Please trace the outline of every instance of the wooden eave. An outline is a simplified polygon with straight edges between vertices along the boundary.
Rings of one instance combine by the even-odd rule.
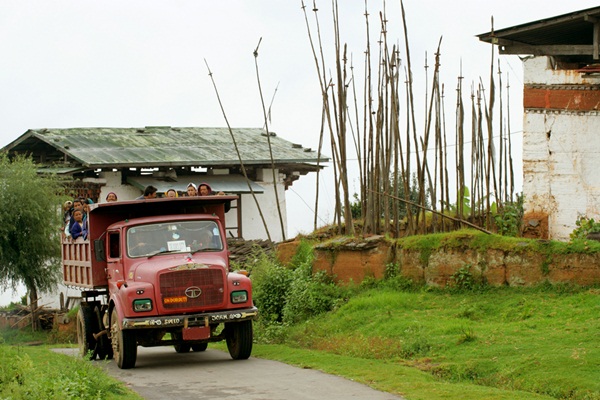
[[[477,35],[480,40],[492,44],[498,45],[500,54],[563,56],[577,56],[583,59],[600,60],[600,6],[554,17],[531,22],[499,30]]]

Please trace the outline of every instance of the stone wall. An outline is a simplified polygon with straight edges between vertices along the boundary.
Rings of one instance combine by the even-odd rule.
[[[571,254],[554,256],[551,260],[542,254],[528,253],[512,253],[491,249],[484,252],[475,251],[470,249],[462,250],[453,249],[433,251],[425,263],[420,252],[416,251],[396,249],[396,258],[402,275],[411,279],[415,282],[437,286],[453,285],[454,281],[452,277],[462,269],[469,272],[477,282],[483,282],[493,286],[525,286],[537,284],[546,281],[553,284],[562,283],[570,283],[587,286],[596,284],[600,284],[600,254]]]
[[[338,243],[332,242],[315,246],[315,260],[313,264],[313,271],[326,271],[339,283],[359,283],[367,277],[384,278],[387,264],[396,264],[400,274],[418,283],[441,287],[454,284],[453,276],[461,270],[468,271],[477,282],[484,282],[493,286],[529,286],[547,281],[553,284],[562,283],[571,283],[586,286],[600,284],[600,253],[582,254],[559,254],[552,257],[528,251],[507,251],[496,249],[479,251],[468,248],[444,248],[426,253],[416,250],[407,250],[376,235],[366,242],[345,238],[339,239]],[[278,257],[284,263],[289,262],[299,242],[293,241],[278,246]]]

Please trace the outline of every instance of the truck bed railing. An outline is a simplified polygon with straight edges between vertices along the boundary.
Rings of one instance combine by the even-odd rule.
[[[75,285],[79,287],[93,288],[91,254],[90,243],[88,240],[82,241],[77,240],[71,241],[66,238],[62,240],[61,252],[62,250],[62,267],[64,283],[68,285]]]

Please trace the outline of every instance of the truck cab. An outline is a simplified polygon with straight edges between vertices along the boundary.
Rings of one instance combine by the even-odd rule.
[[[120,369],[135,367],[138,346],[163,346],[172,345],[177,352],[204,351],[210,342],[225,340],[232,359],[246,359],[251,355],[253,337],[252,320],[256,318],[258,311],[253,305],[251,280],[243,273],[230,271],[224,216],[226,205],[236,196],[208,196],[201,197],[158,199],[98,204],[91,208],[88,217],[88,239],[80,242],[63,239],[63,273],[65,284],[83,288],[80,311],[78,317],[78,339],[82,355],[92,358],[115,358]]]

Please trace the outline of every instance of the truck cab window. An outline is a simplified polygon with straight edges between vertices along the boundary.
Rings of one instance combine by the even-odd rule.
[[[109,233],[108,237],[109,249],[109,258],[120,258],[120,235],[117,231],[116,233]]]

